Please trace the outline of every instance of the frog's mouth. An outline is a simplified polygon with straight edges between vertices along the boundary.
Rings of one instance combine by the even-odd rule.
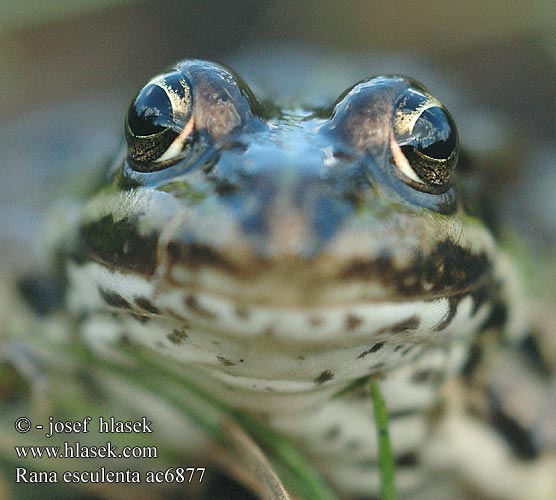
[[[303,306],[345,304],[364,302],[400,302],[414,300],[431,300],[470,292],[491,280],[491,260],[486,252],[474,253],[448,240],[438,242],[429,253],[416,253],[411,258],[385,253],[375,258],[366,258],[353,252],[345,256],[326,251],[311,259],[286,254],[276,258],[248,253],[240,255],[240,245],[235,247],[236,252],[226,254],[203,243],[168,242],[161,251],[160,239],[147,242],[152,252],[145,258],[147,247],[143,246],[133,254],[131,250],[111,253],[112,257],[109,261],[102,253],[89,251],[92,260],[124,274],[140,275],[151,281],[158,288],[177,288],[194,292],[203,291],[227,297],[233,300],[255,304],[299,307]],[[115,258],[116,254],[125,254],[127,260],[124,262]]]
[[[414,300],[431,300],[450,297],[470,292],[488,283],[491,278],[490,259],[486,253],[476,254],[466,251],[448,240],[438,243],[429,254],[417,254],[412,258],[406,260],[388,253],[377,258],[366,258],[351,254],[344,259],[330,253],[324,253],[310,260],[291,255],[283,256],[279,259],[251,256],[242,263],[227,258],[213,249],[197,243],[173,244],[155,272],[173,286],[188,290],[204,291],[255,304],[297,307],[372,302],[402,302]]]

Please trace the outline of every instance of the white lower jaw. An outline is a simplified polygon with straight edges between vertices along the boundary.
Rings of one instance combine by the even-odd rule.
[[[71,290],[69,300],[71,308],[76,311],[120,312],[123,320],[119,324],[130,338],[157,349],[186,364],[193,364],[216,373],[223,383],[234,386],[240,391],[254,392],[301,393],[333,385],[339,388],[347,382],[374,373],[391,371],[406,364],[432,348],[445,348],[455,342],[466,342],[484,320],[489,307],[481,307],[474,313],[472,296],[462,298],[452,319],[445,324],[451,312],[448,299],[394,303],[368,303],[334,307],[292,308],[237,304],[216,295],[201,292],[193,294],[186,290],[174,288],[158,290],[144,277],[110,271],[95,262],[83,266],[71,265],[69,271]],[[124,299],[134,309],[116,309],[107,305],[98,290],[106,290]],[[137,297],[146,299],[159,310],[159,314],[152,314],[137,305]],[[137,320],[137,313],[149,320],[143,323]]]

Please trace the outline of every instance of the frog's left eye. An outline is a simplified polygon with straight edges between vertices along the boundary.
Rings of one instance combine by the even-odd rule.
[[[424,92],[414,89],[407,89],[398,101],[394,117],[394,132],[390,145],[394,162],[398,170],[398,176],[407,183],[419,190],[432,193],[443,193],[450,187],[451,175],[457,162],[458,148],[457,130],[453,119],[440,102]]]
[[[141,90],[131,104],[126,117],[125,132],[129,156],[135,170],[146,172],[159,170],[180,160],[185,147],[191,140],[193,133],[192,104],[191,84],[180,71],[173,71],[154,78]]]

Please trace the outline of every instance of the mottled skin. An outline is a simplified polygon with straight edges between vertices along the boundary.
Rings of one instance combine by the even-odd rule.
[[[106,320],[113,321],[113,330],[192,367],[191,376],[215,395],[262,418],[299,444],[344,497],[368,495],[377,489],[376,446],[370,401],[360,382],[372,375],[384,376],[381,383],[392,418],[392,437],[400,468],[397,479],[401,490],[410,496],[426,484],[426,473],[418,474],[418,451],[429,442],[429,413],[438,404],[441,382],[460,372],[467,359],[470,345],[495,306],[507,300],[499,250],[493,237],[477,217],[465,212],[455,172],[458,156],[457,133],[449,113],[415,81],[401,77],[379,77],[356,84],[327,109],[280,109],[272,104],[258,102],[245,84],[225,67],[201,61],[185,61],[148,83],[131,105],[126,122],[127,155],[109,172],[109,182],[83,206],[68,263],[69,306],[82,320],[82,335],[93,345],[106,341]],[[440,455],[427,454],[429,464]]]

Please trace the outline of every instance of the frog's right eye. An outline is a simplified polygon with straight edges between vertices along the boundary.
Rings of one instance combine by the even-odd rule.
[[[457,163],[458,151],[458,138],[456,126],[452,117],[440,102],[430,95],[420,87],[410,87],[403,92],[396,104],[396,110],[394,114],[394,133],[390,144],[394,163],[397,168],[396,175],[406,183],[418,190],[429,193],[437,194],[446,192],[450,187],[452,173]]]
[[[126,118],[125,129],[125,134],[128,147],[128,154],[134,170],[145,172],[157,171],[179,161],[183,156],[183,151],[192,140],[193,132],[192,101],[191,84],[180,71],[174,71],[155,77],[140,91],[129,107]]]

